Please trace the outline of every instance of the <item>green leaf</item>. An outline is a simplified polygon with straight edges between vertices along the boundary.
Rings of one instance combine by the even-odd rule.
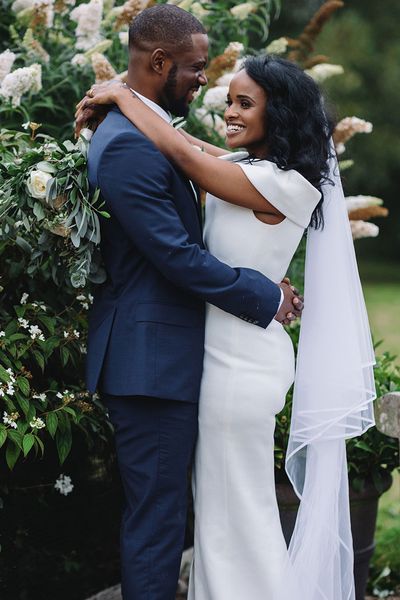
[[[2,446],[7,438],[7,432],[6,428],[2,425],[0,427],[0,449]]]
[[[42,457],[44,453],[44,445],[42,441],[39,437],[40,436],[34,435],[34,437],[41,451]]]
[[[65,460],[70,452],[72,444],[72,435],[68,432],[62,433],[58,432],[56,436],[56,444],[59,458],[61,465]]]
[[[33,446],[35,442],[35,438],[33,434],[29,433],[24,435],[23,442],[22,441],[24,456],[25,458]]]
[[[16,445],[22,450],[22,434],[18,431],[14,429],[9,429],[8,432],[8,436],[12,442]]]
[[[4,382],[8,382],[10,378],[10,374],[0,365],[0,380]]]
[[[36,168],[47,173],[53,174],[57,173],[57,168],[53,165],[47,161],[41,161],[36,164]]]
[[[64,365],[65,367],[70,357],[70,353],[68,349],[64,346],[63,345],[60,349],[61,359],[63,367]]]
[[[44,325],[51,335],[54,335],[55,327],[55,319],[52,318],[47,316],[40,316],[39,315],[38,320]]]
[[[29,400],[24,396],[20,394],[16,394],[16,397],[18,404],[26,416],[27,416],[29,412],[30,406]]]
[[[38,351],[37,350],[33,350],[33,354],[35,359],[42,371],[43,373],[45,366],[45,361],[43,355]]]
[[[106,211],[99,211],[99,214],[105,218],[111,218],[111,215]]]
[[[54,436],[57,430],[58,424],[58,418],[57,413],[53,412],[50,412],[46,417],[46,423],[48,431],[52,438],[54,438]]]
[[[21,448],[13,443],[9,443],[7,446],[6,453],[6,461],[9,468],[11,470],[13,469],[18,458],[21,452]]]
[[[28,379],[27,379],[24,377],[18,377],[17,380],[17,384],[21,392],[26,396],[28,396],[30,392],[30,385]]]
[[[33,209],[33,212],[37,219],[39,221],[44,219],[45,215],[43,207],[39,202],[35,202]]]

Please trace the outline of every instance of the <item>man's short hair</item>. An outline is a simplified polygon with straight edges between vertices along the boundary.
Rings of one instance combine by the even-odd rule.
[[[168,4],[162,4],[153,6],[142,11],[138,16],[134,18],[129,28],[129,46],[130,50],[138,49],[143,50],[150,50],[158,46],[168,49],[174,49],[178,51],[183,51],[192,48],[192,42],[191,35],[199,33],[203,35],[207,33],[203,25],[193,15],[177,6]]]

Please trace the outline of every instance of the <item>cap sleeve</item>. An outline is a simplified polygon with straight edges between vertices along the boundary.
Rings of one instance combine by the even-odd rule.
[[[289,219],[303,228],[308,228],[312,214],[321,197],[321,193],[299,173],[295,170],[284,171],[280,169],[274,163],[264,160],[263,161],[245,162],[236,162],[242,169],[248,179],[261,195],[262,195],[276,208]]]

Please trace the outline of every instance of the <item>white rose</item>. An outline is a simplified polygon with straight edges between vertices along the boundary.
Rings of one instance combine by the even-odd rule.
[[[27,182],[28,189],[31,196],[38,199],[42,199],[46,198],[46,187],[48,180],[52,179],[52,175],[43,171],[39,170],[31,171],[30,177]]]

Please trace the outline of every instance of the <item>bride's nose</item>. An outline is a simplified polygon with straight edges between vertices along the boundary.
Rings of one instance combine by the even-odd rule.
[[[238,117],[238,111],[234,108],[232,104],[226,107],[224,115],[226,120],[230,119],[234,119],[232,118]]]

